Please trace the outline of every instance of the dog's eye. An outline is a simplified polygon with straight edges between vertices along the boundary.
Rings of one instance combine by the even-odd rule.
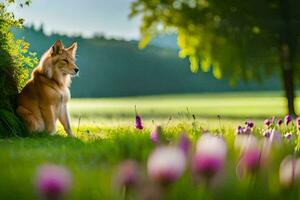
[[[67,63],[68,63],[70,62],[66,59],[61,60]]]

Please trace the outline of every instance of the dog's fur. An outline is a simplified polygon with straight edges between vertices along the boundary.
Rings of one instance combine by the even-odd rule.
[[[30,132],[34,132],[47,131],[51,134],[55,134],[57,118],[60,121],[69,136],[74,136],[71,129],[69,115],[67,108],[67,103],[70,98],[70,93],[69,88],[71,75],[77,75],[78,69],[75,63],[75,56],[77,48],[77,43],[73,43],[69,48],[65,48],[60,40],[57,40],[54,44],[42,57],[38,66],[33,70],[31,78],[18,96],[17,103],[18,101],[17,113],[22,118]]]

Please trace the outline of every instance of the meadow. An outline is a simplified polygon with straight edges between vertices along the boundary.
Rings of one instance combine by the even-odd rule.
[[[281,160],[288,154],[299,155],[295,149],[297,142],[297,137],[288,142],[283,141],[281,145],[272,149],[272,158],[267,166],[259,170],[254,174],[241,178],[236,175],[236,168],[239,152],[234,148],[235,130],[238,125],[244,125],[245,121],[251,119],[254,123],[253,135],[260,139],[264,138],[261,133],[264,126],[263,120],[272,116],[285,117],[285,101],[280,92],[271,92],[249,93],[227,93],[192,95],[173,95],[123,98],[85,99],[73,99],[69,105],[72,121],[72,128],[77,138],[68,138],[59,125],[57,135],[49,137],[46,133],[34,135],[26,138],[8,138],[0,139],[0,199],[37,199],[37,193],[35,186],[36,171],[39,166],[48,163],[63,165],[69,169],[73,176],[72,189],[65,199],[136,199],[148,193],[159,193],[162,199],[283,199],[298,199],[300,195],[299,184],[289,188],[282,188],[278,179],[278,172]],[[188,170],[174,183],[158,186],[150,181],[151,187],[145,186],[141,189],[131,191],[118,188],[115,183],[118,166],[122,161],[129,159],[135,160],[139,164],[141,176],[147,179],[146,163],[149,155],[157,145],[151,141],[149,135],[154,125],[160,124],[163,129],[160,140],[161,145],[176,145],[182,132],[186,133],[195,146],[197,140],[205,131],[224,136],[228,147],[227,163],[224,167],[224,173],[218,184],[211,185],[193,180],[193,175]],[[143,117],[144,130],[137,130],[134,125],[135,115],[135,105],[139,114]],[[280,128],[281,134],[294,129]],[[295,102],[299,105],[300,99]]]

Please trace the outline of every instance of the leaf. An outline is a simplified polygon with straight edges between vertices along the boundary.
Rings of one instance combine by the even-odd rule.
[[[208,72],[211,66],[210,59],[204,58],[201,62],[201,68],[204,72]]]
[[[197,72],[199,68],[199,62],[198,58],[194,56],[190,56],[189,61],[190,59],[190,68],[192,72],[193,73],[197,73]]]
[[[213,68],[213,74],[216,79],[221,79],[222,77],[222,73],[220,68],[219,63],[214,63]]]
[[[154,37],[150,34],[145,34],[142,38],[139,43],[139,47],[140,49],[144,49],[149,43],[152,39]]]

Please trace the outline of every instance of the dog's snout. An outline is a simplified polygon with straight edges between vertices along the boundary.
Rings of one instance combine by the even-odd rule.
[[[76,74],[79,72],[79,68],[75,68],[74,70]]]

